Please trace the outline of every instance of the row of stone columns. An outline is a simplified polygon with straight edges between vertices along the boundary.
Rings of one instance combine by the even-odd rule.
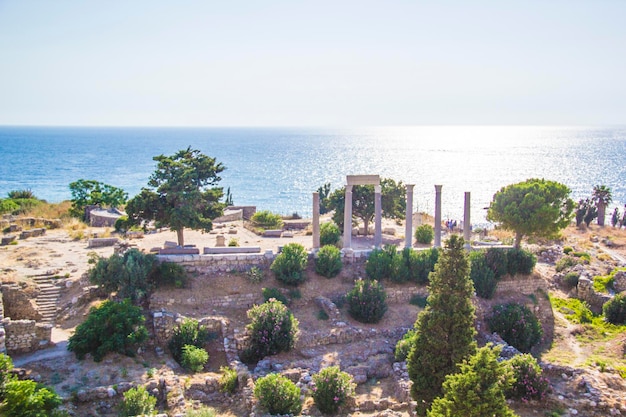
[[[345,194],[344,220],[343,248],[346,250],[351,249],[352,225],[352,184],[347,184]],[[406,184],[406,191],[405,247],[411,248],[413,235],[413,194],[414,184]],[[379,248],[382,243],[382,210],[381,189],[381,185],[375,185],[375,226],[374,247]],[[442,185],[435,185],[435,206],[434,247],[441,247],[442,202],[441,198],[442,194]],[[319,196],[319,192],[313,192],[313,249],[318,249],[320,246],[320,214],[319,210],[320,206]],[[463,233],[466,248],[470,248],[470,235],[471,231],[470,214],[470,192],[465,192],[464,207],[464,222]]]

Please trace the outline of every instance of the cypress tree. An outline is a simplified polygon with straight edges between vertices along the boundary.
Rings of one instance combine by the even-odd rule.
[[[417,402],[417,413],[421,416],[425,415],[433,400],[443,394],[442,385],[446,376],[457,371],[457,365],[475,353],[476,349],[474,321],[475,314],[471,299],[474,290],[470,275],[469,262],[463,246],[465,240],[453,234],[447,241],[434,270],[430,275],[430,282],[428,302],[426,307],[418,316],[415,324],[416,338],[407,360],[409,375],[412,382],[411,395]]]

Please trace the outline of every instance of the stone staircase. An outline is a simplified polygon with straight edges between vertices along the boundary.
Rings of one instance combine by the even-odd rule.
[[[40,322],[54,326],[57,312],[57,303],[60,296],[60,288],[56,285],[55,278],[48,276],[43,276],[39,277],[35,277],[34,280],[40,288],[40,292],[36,300],[42,318]]]

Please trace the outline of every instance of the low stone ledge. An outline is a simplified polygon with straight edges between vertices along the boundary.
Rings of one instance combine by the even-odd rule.
[[[8,235],[10,236],[5,236],[1,238],[1,242],[0,245],[3,246],[8,245],[15,241],[16,240],[16,236],[14,235]]]
[[[281,237],[283,232],[283,230],[281,229],[274,229],[270,230],[265,230],[263,233],[263,237]]]
[[[178,247],[174,248],[164,248],[159,250],[159,254],[162,255],[199,255],[199,252],[200,253],[198,248],[188,247]]]
[[[244,247],[204,247],[203,253],[206,255],[211,255],[234,254],[261,253],[261,247],[257,246],[246,246]]]
[[[119,239],[117,238],[92,238],[88,240],[88,248],[103,247],[114,246],[119,243]]]

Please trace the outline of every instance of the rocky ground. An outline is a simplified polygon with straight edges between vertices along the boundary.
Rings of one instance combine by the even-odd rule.
[[[111,354],[100,364],[88,359],[80,362],[65,352],[63,343],[74,327],[84,320],[89,304],[76,309],[66,308],[81,291],[76,282],[86,285],[83,275],[87,268],[88,240],[73,240],[66,231],[49,230],[45,236],[19,241],[17,245],[0,248],[1,280],[27,281],[35,275],[54,274],[66,289],[61,299],[61,309],[64,313],[56,325],[54,335],[59,347],[30,356],[16,357],[15,362],[34,377],[52,386],[64,397],[76,399],[80,393],[90,392],[94,397],[77,401],[76,415],[94,416],[115,415],[112,387],[120,390],[130,382],[147,384],[163,394],[160,402],[179,412],[186,406],[203,403],[218,407],[222,416],[250,416],[250,405],[243,390],[231,397],[216,391],[219,367],[228,364],[221,339],[209,342],[210,360],[205,372],[194,375],[187,374],[163,351],[150,346],[134,359]],[[311,371],[325,365],[338,364],[343,368],[352,368],[361,378],[352,416],[410,416],[412,407],[407,398],[402,378],[402,364],[392,364],[393,347],[402,330],[412,326],[420,309],[408,303],[391,303],[388,313],[379,324],[366,326],[351,320],[344,308],[339,308],[339,316],[333,320],[322,320],[314,297],[323,295],[330,299],[349,290],[354,278],[363,275],[358,269],[346,269],[339,278],[328,280],[309,271],[309,280],[300,288],[301,298],[293,300],[290,307],[299,321],[303,340],[312,335],[325,334],[347,328],[356,333],[351,343],[301,347],[290,353],[270,358],[248,371],[254,376],[273,370],[287,371],[305,387]],[[543,326],[547,337],[537,355],[542,358],[553,389],[548,401],[535,404],[512,403],[520,416],[527,417],[559,412],[563,415],[626,415],[626,404],[623,399],[626,388],[624,381],[614,369],[589,363],[588,358],[603,351],[616,363],[624,363],[623,352],[626,336],[622,335],[607,341],[581,342],[576,327],[551,309],[549,301],[540,294],[536,297],[539,316],[553,318]],[[587,230],[568,229],[563,240],[532,245],[536,249],[551,247],[557,252],[567,245],[592,253],[593,259],[589,267],[595,273],[606,273],[616,265],[626,265],[626,231],[594,226]],[[258,293],[262,287],[279,285],[268,275],[263,283],[251,284],[244,275],[217,274],[211,277],[211,286],[200,285],[201,280],[194,280],[190,289],[166,291],[187,291],[195,296],[239,293]],[[295,233],[291,238],[260,238],[237,223],[225,228],[227,238],[236,237],[242,246],[261,246],[264,251],[295,241],[310,249],[311,237],[304,232]],[[230,331],[242,331],[247,321],[245,308],[218,309],[213,306],[198,305],[192,308],[188,306],[171,306],[172,311],[192,317],[220,316],[228,320]],[[145,251],[176,239],[171,231],[146,235],[130,242]],[[563,291],[554,282],[554,266],[551,261],[538,264],[537,272],[552,293]],[[215,246],[215,235],[188,231],[185,235],[187,243],[203,246]],[[397,225],[397,236],[385,235],[386,243],[402,243],[403,226]],[[519,294],[500,294],[496,303],[526,297]],[[318,415],[308,396],[303,411],[310,415]],[[352,241],[356,247],[371,246],[371,239],[359,238]],[[108,256],[114,251],[111,247],[94,249],[99,256]],[[86,234],[108,235],[107,230],[88,230]],[[489,303],[478,300],[480,311],[488,311]],[[421,292],[421,288],[405,287],[400,291]],[[398,288],[388,285],[389,292]]]

